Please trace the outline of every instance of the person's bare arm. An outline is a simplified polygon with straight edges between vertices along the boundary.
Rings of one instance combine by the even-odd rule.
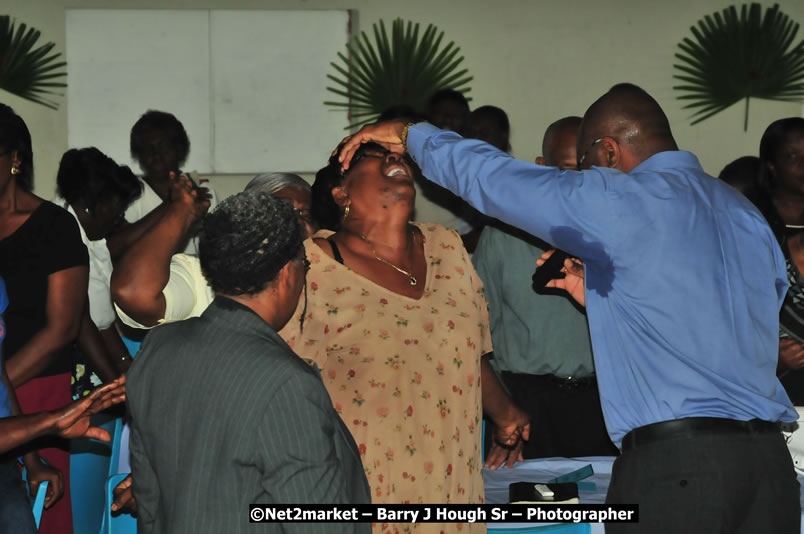
[[[13,386],[18,387],[35,377],[51,363],[56,352],[77,337],[80,327],[83,310],[87,304],[88,266],[76,266],[53,273],[48,276],[48,287],[46,307],[46,324],[22,347],[15,354],[10,354],[6,362],[6,371]]]
[[[50,364],[56,351],[77,337],[83,310],[86,306],[88,278],[88,266],[78,266],[51,273],[48,278],[48,289],[46,305],[46,324],[21,348],[6,360],[3,370],[3,378],[8,386],[13,416],[21,416],[22,412],[14,392],[14,387],[25,383],[36,376]],[[38,453],[34,451],[23,455],[23,462],[28,472],[28,481],[31,494],[35,495],[40,484],[45,481],[50,482],[45,502],[45,507],[49,507],[59,499],[63,493],[63,478],[61,472],[42,462]],[[6,430],[0,430],[0,434],[7,434]],[[29,421],[23,426],[31,426]]]
[[[486,356],[481,358],[481,378],[483,410],[490,418],[495,426],[493,443],[484,465],[491,469],[496,469],[500,466],[513,467],[514,463],[523,459],[522,455],[523,441],[527,441],[530,436],[530,421],[527,414],[516,406],[499,381]]]
[[[121,376],[127,372],[132,360],[128,348],[123,341],[115,325],[113,324],[107,328],[99,331],[102,340],[106,348],[107,354],[111,355],[114,365]]]
[[[13,388],[9,388],[12,404],[12,417],[0,420],[0,452],[17,447],[32,439],[48,434],[53,434],[66,438],[88,437],[108,441],[112,438],[108,432],[100,428],[90,427],[89,416],[125,400],[124,376],[115,381],[96,390],[91,394],[58,410],[22,416]],[[27,478],[31,497],[35,496],[41,483],[47,480],[49,484],[44,505],[48,509],[63,495],[64,483],[62,472],[44,463],[36,450],[23,455],[23,462],[28,472]],[[8,380],[4,372],[4,380]]]
[[[27,478],[31,496],[35,496],[39,486],[42,482],[47,481],[49,485],[45,501],[45,507],[49,507],[63,495],[63,477],[60,471],[44,463],[37,451],[30,451],[22,456],[23,463],[28,472]],[[2,372],[0,377],[6,386],[11,404],[12,418],[0,420],[0,422],[23,417],[15,391],[7,374],[5,367],[2,367]],[[23,444],[26,440],[18,441],[20,437],[11,435],[14,429],[12,424],[12,428],[0,428],[0,436],[5,435],[10,449]],[[22,424],[23,428],[31,426],[30,421]]]
[[[128,316],[144,325],[155,326],[165,315],[165,301],[162,292],[169,279],[171,258],[193,224],[205,213],[209,206],[208,200],[197,200],[197,193],[188,179],[183,177],[171,178],[171,201],[164,216],[138,241],[128,249],[115,267],[111,280],[112,299]]]
[[[47,435],[55,435],[68,439],[84,437],[109,441],[111,437],[108,432],[100,428],[91,427],[89,420],[90,416],[125,400],[125,377],[121,377],[96,389],[86,396],[56,410],[24,415],[19,413],[19,407],[12,411],[16,413],[10,417],[0,419],[0,453],[4,453],[37,438]],[[17,404],[15,400],[11,404]]]
[[[106,238],[106,244],[112,259],[115,263],[125,254],[128,249],[143,238],[166,214],[173,199],[174,188],[168,188],[168,198],[141,219],[132,223],[126,221],[118,227],[114,233]],[[186,175],[180,175],[179,179],[184,180],[194,189],[196,199],[200,203],[206,202],[208,208],[211,195],[207,188],[195,185]],[[171,172],[171,181],[175,174]]]
[[[106,238],[106,244],[113,262],[119,260],[131,246],[139,241],[151,228],[161,220],[168,210],[169,203],[163,202],[146,215],[141,219],[133,223],[125,222],[118,227],[115,232]]]
[[[782,338],[779,343],[779,357],[777,374],[783,373],[789,370],[795,370],[804,367],[804,345],[793,339],[789,338]]]
[[[96,326],[92,320],[87,306],[83,311],[78,337],[78,343],[79,347],[91,369],[96,373],[103,383],[108,383],[121,375],[112,359],[112,355],[108,353],[106,347]]]

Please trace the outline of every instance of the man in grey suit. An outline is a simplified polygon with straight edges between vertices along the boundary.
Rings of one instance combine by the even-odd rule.
[[[354,440],[335,410],[317,371],[298,357],[276,333],[292,318],[304,284],[308,263],[304,255],[302,233],[291,205],[267,195],[243,192],[224,201],[204,220],[200,243],[200,264],[217,297],[201,317],[161,326],[149,333],[128,374],[128,399],[131,418],[130,441],[133,489],[138,515],[138,532],[142,533],[370,532],[370,523],[275,523],[249,524],[249,503],[368,504],[371,495]]]

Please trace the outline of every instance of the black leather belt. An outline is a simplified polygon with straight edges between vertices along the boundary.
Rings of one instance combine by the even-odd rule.
[[[710,435],[737,434],[758,434],[774,432],[780,432],[780,427],[778,423],[755,419],[747,421],[740,421],[724,418],[702,417],[693,417],[661,422],[639,427],[629,432],[624,438],[622,444],[623,451],[646,445],[653,442],[679,438],[691,438]]]
[[[537,375],[537,378],[542,380],[544,382],[549,383],[558,389],[571,390],[586,390],[591,389],[597,386],[596,376],[594,375],[582,377],[560,377],[553,375]]]
[[[587,390],[595,388],[597,385],[596,375],[580,377],[570,377],[564,378],[549,374],[541,375],[522,374],[503,371],[504,382],[507,379],[517,380],[521,383],[527,383],[528,387],[532,387],[537,388],[541,386],[545,386],[563,390]]]

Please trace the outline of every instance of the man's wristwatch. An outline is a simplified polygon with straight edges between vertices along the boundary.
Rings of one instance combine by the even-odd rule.
[[[407,152],[407,139],[410,127],[414,125],[425,121],[418,120],[420,121],[408,121],[403,128],[401,136],[401,142],[404,150]]]

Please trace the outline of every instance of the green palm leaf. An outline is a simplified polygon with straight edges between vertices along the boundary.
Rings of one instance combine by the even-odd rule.
[[[51,42],[35,48],[36,43],[40,36],[40,32],[21,23],[17,28],[9,16],[4,15],[0,17],[0,88],[18,96],[54,109],[58,107],[54,101],[47,99],[45,95],[64,95],[52,89],[66,87],[66,83],[53,80],[67,75],[64,69],[66,63],[58,60],[62,54],[51,52],[55,45]]]
[[[804,101],[804,41],[794,44],[799,25],[779,10],[778,4],[768,8],[763,15],[761,5],[754,3],[749,5],[742,5],[739,11],[733,6],[703,18],[691,30],[693,38],[685,37],[677,46],[680,51],[674,55],[678,61],[674,66],[676,72],[673,77],[684,84],[673,87],[681,94],[677,97],[687,103],[683,108],[694,110],[691,118],[694,125],[745,99],[745,111],[744,128],[747,129],[750,98],[789,101]]]
[[[345,99],[340,101],[328,101],[323,104],[339,110],[348,110],[351,123],[347,128],[353,128],[375,120],[388,107],[406,105],[421,113],[425,111],[429,97],[438,89],[449,88],[466,93],[470,91],[468,84],[473,78],[461,65],[464,59],[454,41],[441,46],[444,34],[430,23],[422,33],[418,23],[397,19],[392,22],[390,35],[383,21],[372,25],[373,43],[365,31],[355,37],[346,47],[347,53],[337,53],[339,62],[330,63],[335,72],[326,76],[333,84],[327,87],[328,91]]]

